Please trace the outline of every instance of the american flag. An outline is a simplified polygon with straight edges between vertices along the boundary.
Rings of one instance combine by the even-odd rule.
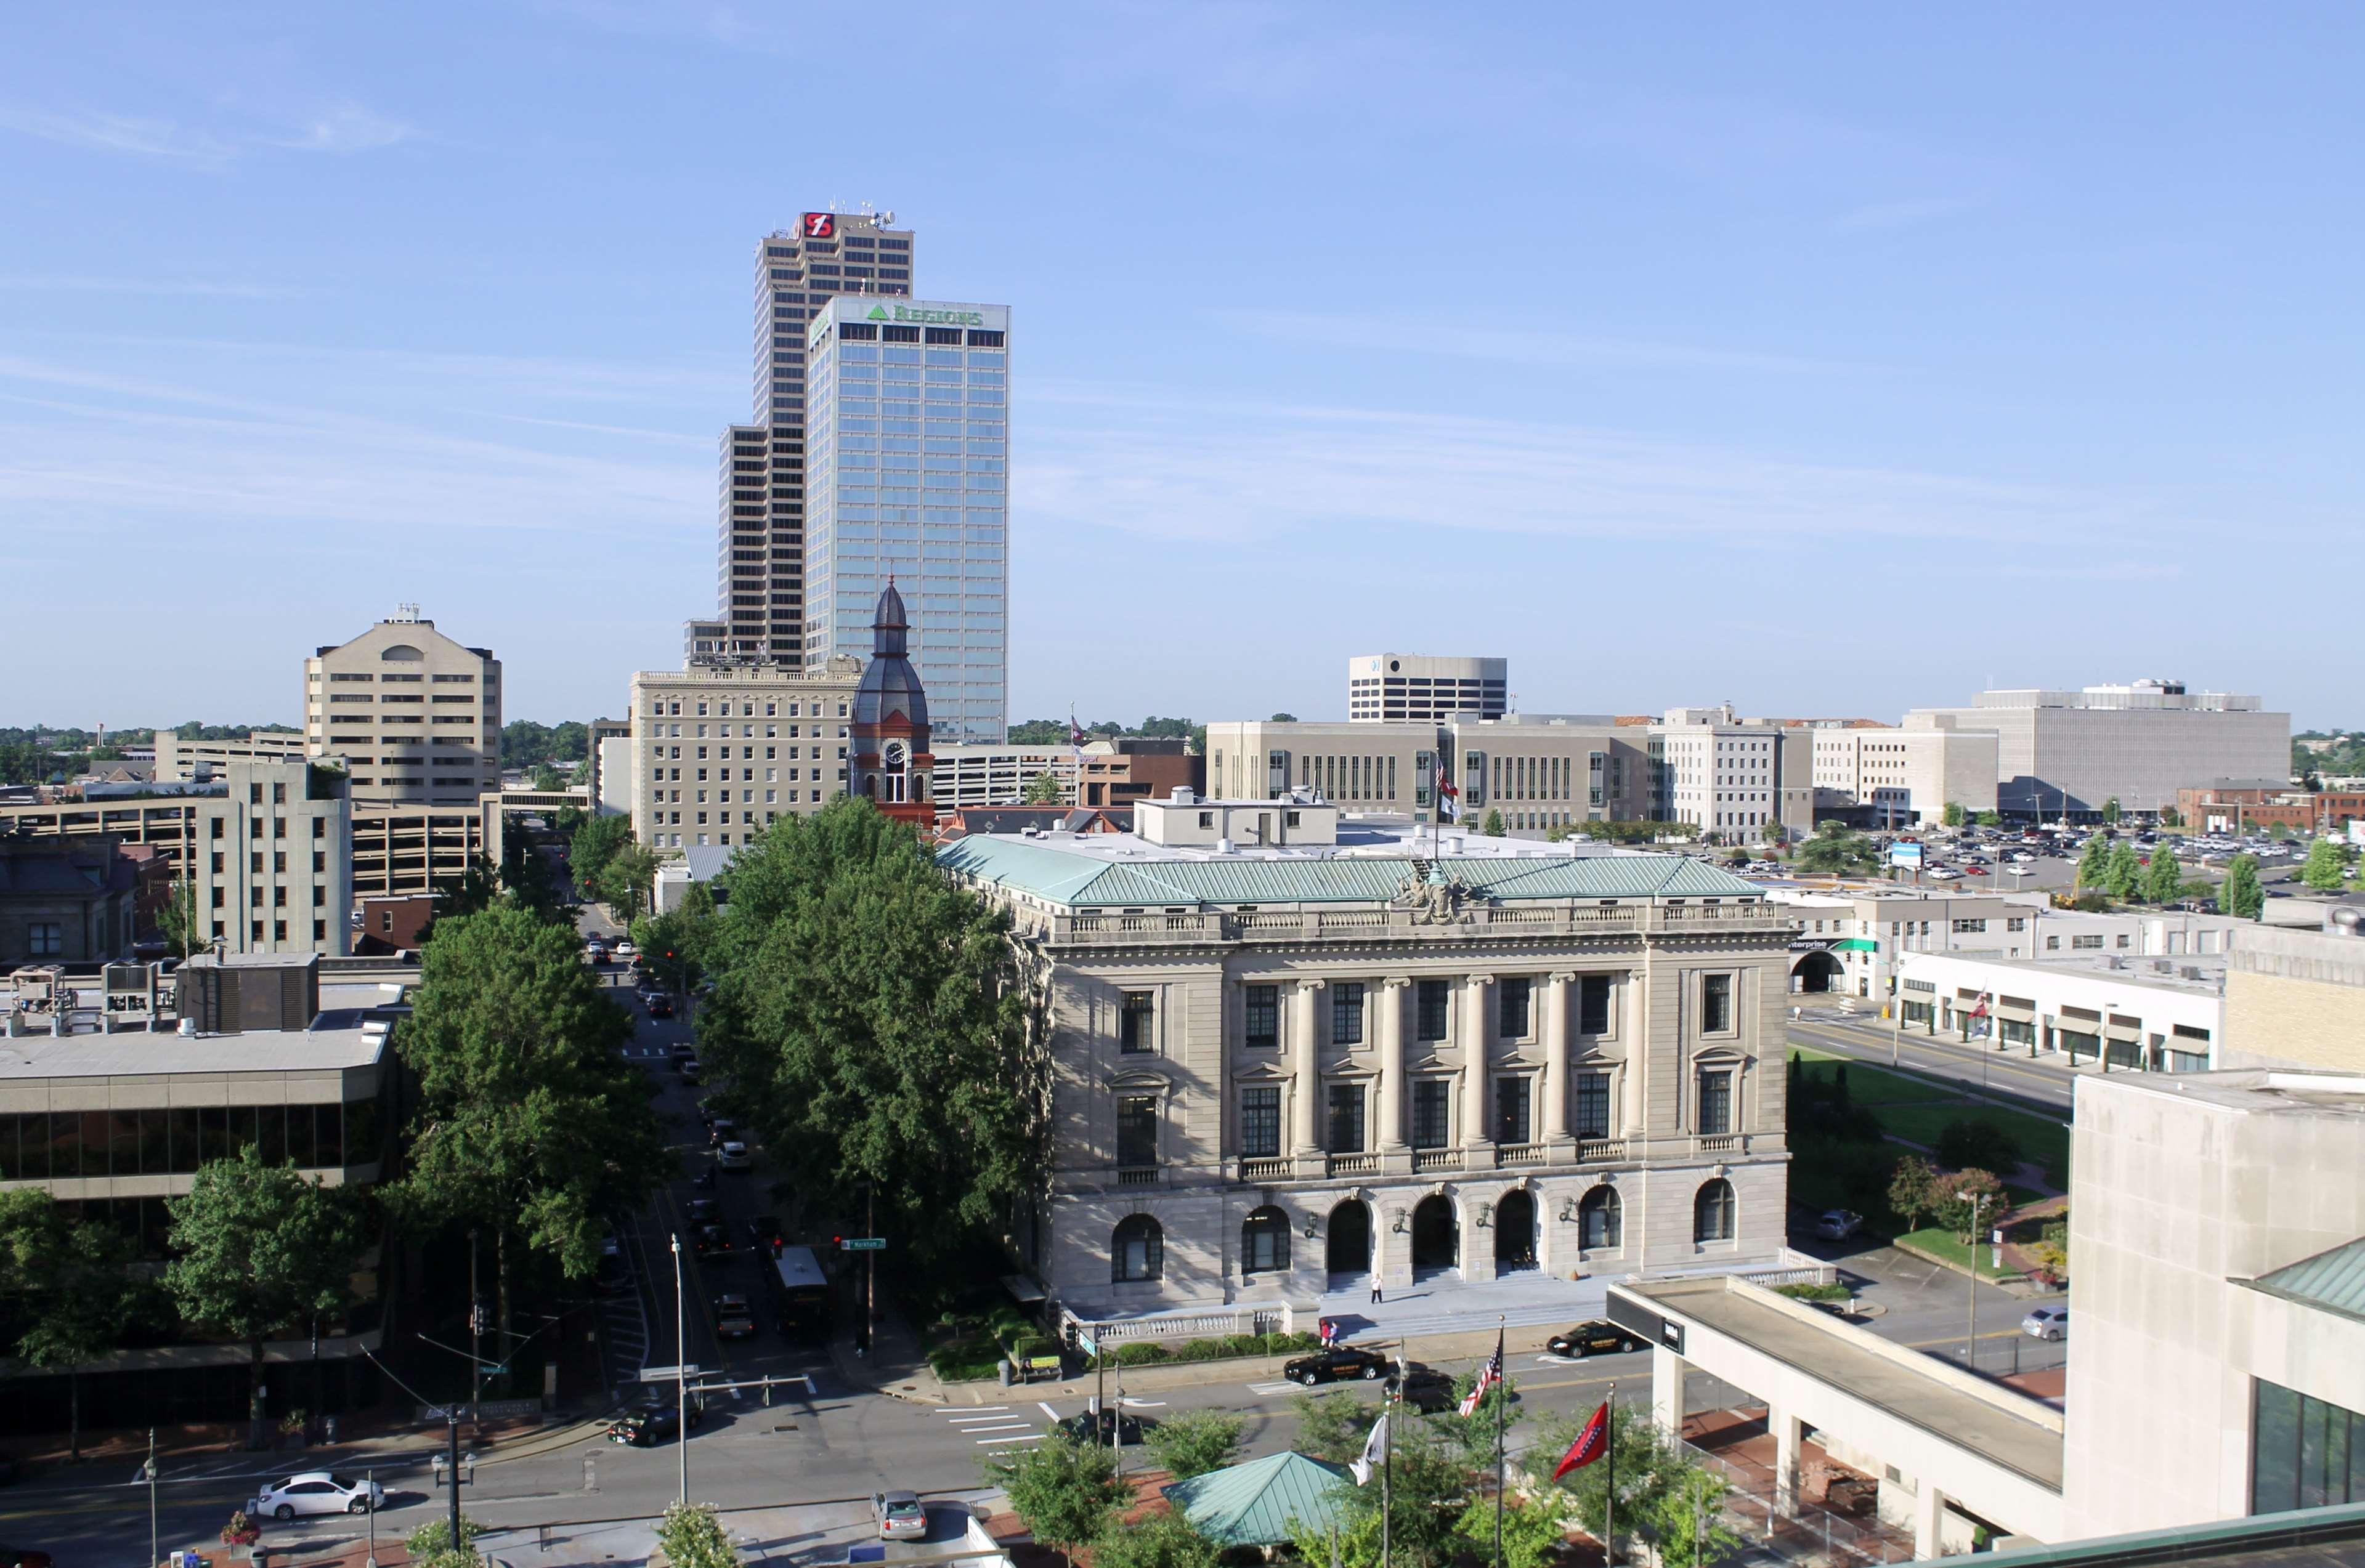
[[[1459,821],[1458,790],[1448,777],[1445,764],[1441,760],[1438,766],[1436,786],[1439,802],[1439,813],[1440,820]]]
[[[1483,1403],[1489,1389],[1503,1381],[1504,1346],[1502,1331],[1498,1329],[1498,1341],[1494,1354],[1480,1370],[1473,1388],[1460,1402],[1457,1413],[1465,1417],[1474,1415]]]

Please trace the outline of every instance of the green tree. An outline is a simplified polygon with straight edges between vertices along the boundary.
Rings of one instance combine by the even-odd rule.
[[[685,1504],[678,1501],[667,1506],[656,1536],[670,1568],[738,1568],[739,1557],[712,1505]]]
[[[2309,888],[2320,891],[2338,891],[2345,885],[2348,858],[2345,851],[2336,840],[2320,836],[2313,843],[2301,872],[2302,879]]]
[[[1131,1491],[1116,1474],[1115,1455],[1105,1445],[1076,1443],[1063,1433],[1056,1433],[1037,1447],[1016,1450],[1006,1458],[982,1460],[981,1467],[990,1484],[1003,1489],[1014,1513],[1037,1541],[1066,1554],[1102,1537]]]
[[[1964,825],[1966,818],[1965,808],[1958,802],[1948,801],[1943,805],[1941,816],[1942,825],[1950,828],[1958,828]]]
[[[1531,1495],[1506,1498],[1502,1517],[1503,1558],[1506,1568],[1545,1568],[1563,1560],[1568,1530],[1575,1518],[1573,1501],[1565,1492],[1548,1488]],[[1456,1520],[1455,1530],[1468,1545],[1464,1549],[1484,1562],[1493,1562],[1496,1512],[1492,1496],[1474,1497]]]
[[[1935,1213],[1939,1204],[1936,1172],[1926,1160],[1910,1154],[1897,1161],[1887,1193],[1889,1209],[1904,1221],[1908,1230],[1920,1228],[1922,1216]]]
[[[133,1251],[127,1238],[110,1226],[78,1220],[41,1188],[14,1188],[0,1193],[0,1297],[6,1310],[5,1333],[17,1358],[32,1367],[68,1372],[70,1394],[70,1455],[79,1460],[79,1371],[118,1347],[133,1318],[139,1292],[129,1271]]]
[[[2230,915],[2255,920],[2261,916],[2265,902],[2265,892],[2258,874],[2258,860],[2253,855],[2236,855],[2228,864],[2217,895],[2218,912]]]
[[[557,768],[546,761],[534,766],[532,780],[532,788],[538,791],[557,791],[566,788],[566,781]]]
[[[1799,867],[1809,871],[1831,874],[1869,869],[1878,864],[1878,854],[1870,842],[1836,821],[1827,821],[1818,825],[1817,832],[1798,849],[1795,858]]]
[[[339,1314],[347,1301],[350,1279],[367,1238],[355,1190],[306,1180],[292,1165],[267,1166],[253,1145],[247,1145],[237,1159],[211,1160],[198,1168],[187,1195],[166,1200],[175,1256],[164,1271],[164,1284],[185,1317],[247,1343],[251,1355],[249,1447],[265,1443],[263,1349],[271,1334]]]
[[[1093,1568],[1217,1568],[1223,1558],[1223,1548],[1201,1533],[1179,1510],[1154,1512],[1134,1523],[1108,1528],[1093,1545]]]
[[[1295,715],[1283,711],[1277,711],[1272,715],[1267,722],[1276,723],[1299,722]]]
[[[1698,1470],[1681,1445],[1639,1411],[1619,1411],[1610,1431],[1613,1452],[1552,1483],[1541,1464],[1555,1464],[1572,1444],[1590,1410],[1557,1416],[1545,1421],[1525,1457],[1541,1464],[1530,1480],[1541,1487],[1555,1487],[1571,1496],[1579,1526],[1599,1540],[1611,1521],[1623,1540],[1637,1536],[1663,1547],[1670,1497],[1688,1497],[1689,1476]],[[1616,1487],[1614,1521],[1608,1519],[1609,1482],[1613,1458]]]
[[[418,1232],[461,1222],[482,1231],[493,1246],[502,1362],[506,1361],[516,1241],[577,1280],[593,1271],[609,1216],[635,1209],[673,1169],[644,1077],[617,1053],[631,1033],[631,1019],[606,998],[595,976],[579,962],[573,931],[510,905],[498,904],[478,913],[439,922],[422,954],[421,978],[411,1017],[395,1036],[397,1049],[418,1082],[408,1170],[384,1192],[387,1203]]]
[[[2146,901],[2160,905],[2173,904],[2182,895],[2183,882],[2180,865],[2176,855],[2169,846],[2162,842],[2151,851],[2150,863],[2145,873],[2143,894]]]
[[[2119,798],[2114,795],[2106,800],[2102,809],[2102,815],[2105,824],[2115,825],[2120,822],[2123,812]]]
[[[208,938],[197,905],[195,885],[185,879],[176,878],[171,884],[157,913],[157,928],[173,954],[184,959],[208,946]]]
[[[2105,881],[2111,843],[2098,834],[2087,838],[2073,880],[2073,891],[2102,888]]]
[[[633,842],[625,846],[608,859],[589,890],[628,924],[640,913],[650,895],[657,862],[653,851]]]
[[[1499,810],[1490,807],[1484,817],[1481,827],[1482,834],[1486,836],[1498,838],[1506,836],[1508,831],[1505,820]]]
[[[2103,890],[2114,902],[2126,902],[2134,899],[2144,879],[2139,858],[2132,845],[2121,841],[2110,853],[2104,864],[2102,881]]]
[[[576,828],[569,844],[569,869],[577,887],[591,893],[610,860],[634,842],[630,818],[622,814],[588,816]]]
[[[1642,1525],[1659,1551],[1663,1563],[1720,1562],[1739,1552],[1746,1542],[1722,1520],[1723,1500],[1730,1487],[1721,1475],[1697,1464],[1688,1465],[1657,1500]]]
[[[1057,776],[1048,769],[1037,772],[1027,780],[1022,798],[1022,803],[1032,805],[1059,805],[1065,802],[1065,789]]]
[[[1344,1391],[1325,1396],[1303,1393],[1293,1397],[1292,1406],[1298,1434],[1293,1445],[1298,1452],[1336,1464],[1347,1464],[1361,1456],[1369,1430],[1380,1413],[1380,1406]]]
[[[660,914],[640,916],[632,923],[629,935],[656,978],[670,990],[686,993],[702,976],[714,936],[715,906],[710,889],[703,883],[691,883],[678,908]]]
[[[1174,1416],[1147,1433],[1143,1441],[1160,1464],[1178,1479],[1186,1479],[1226,1467],[1237,1459],[1244,1420],[1236,1414],[1219,1410],[1198,1410]]]
[[[1974,1167],[1965,1169],[1940,1179],[1936,1186],[1937,1204],[1934,1217],[1967,1246],[1975,1242],[1978,1231],[1990,1227],[2008,1206],[2003,1183],[1990,1171]]]
[[[1479,1479],[1458,1443],[1431,1422],[1411,1415],[1399,1405],[1392,1417],[1388,1524],[1391,1561],[1407,1568],[1442,1568],[1468,1548],[1455,1528]],[[1377,1481],[1361,1487],[1343,1477],[1328,1495],[1339,1505],[1339,1559],[1342,1568],[1379,1568],[1382,1487]],[[1329,1537],[1302,1530],[1294,1538],[1302,1555],[1316,1564],[1328,1562]],[[1355,1435],[1352,1457],[1360,1455],[1369,1427]],[[1491,1425],[1488,1421],[1488,1457],[1491,1463]]]
[[[2000,812],[1993,810],[1983,810],[1976,813],[1975,820],[1980,827],[2001,827],[2002,820]]]
[[[724,1074],[787,1182],[810,1204],[850,1213],[868,1185],[905,1258],[925,1270],[975,1237],[1000,1235],[1012,1204],[1033,1193],[1043,1163],[1042,1069],[1026,1029],[1027,987],[1015,964],[1005,915],[949,880],[911,831],[859,800],[841,799],[809,817],[785,817],[735,857],[724,878],[729,911],[709,959],[716,982],[698,1021],[701,1057]]]

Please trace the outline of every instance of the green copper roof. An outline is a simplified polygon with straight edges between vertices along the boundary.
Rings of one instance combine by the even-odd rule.
[[[959,874],[1074,908],[1194,904],[1385,902],[1416,870],[1410,856],[1342,855],[1329,858],[1222,857],[1202,859],[1154,857],[1124,860],[1036,841],[995,835],[970,835],[940,847],[938,863]],[[1763,897],[1763,889],[1698,861],[1674,855],[1447,857],[1436,864],[1483,896],[1498,900],[1556,900],[1666,897]]]
[[[2250,1282],[2253,1287],[2279,1296],[2365,1321],[2365,1238],[2356,1239],[2261,1275]]]
[[[1286,1450],[1164,1486],[1160,1494],[1205,1536],[1225,1547],[1279,1544],[1290,1540],[1292,1521],[1317,1532],[1328,1529],[1343,1512],[1330,1493],[1347,1471],[1294,1451]]]

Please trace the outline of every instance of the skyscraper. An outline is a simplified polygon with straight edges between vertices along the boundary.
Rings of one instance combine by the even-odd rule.
[[[838,297],[814,311],[806,340],[805,470],[811,504],[805,558],[805,663],[812,669],[837,654],[863,656],[870,650],[872,610],[891,576],[911,612],[911,655],[925,682],[938,743],[1001,743],[1006,739],[1007,613],[1006,497],[1008,318],[1007,307]]]
[[[697,658],[709,653],[801,664],[805,651],[804,492],[805,330],[813,310],[835,295],[908,297],[911,289],[913,237],[909,230],[890,230],[892,214],[804,212],[795,229],[768,234],[758,246],[755,295],[754,420],[728,428],[721,441],[718,546],[718,618],[726,629],[718,640],[712,622],[692,622],[685,633],[685,654]]]

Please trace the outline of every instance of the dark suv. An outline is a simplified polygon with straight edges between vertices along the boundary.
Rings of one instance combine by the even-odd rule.
[[[1288,1361],[1283,1370],[1285,1379],[1308,1386],[1347,1379],[1378,1380],[1390,1374],[1392,1364],[1385,1356],[1368,1350],[1341,1347],[1335,1347]]]

